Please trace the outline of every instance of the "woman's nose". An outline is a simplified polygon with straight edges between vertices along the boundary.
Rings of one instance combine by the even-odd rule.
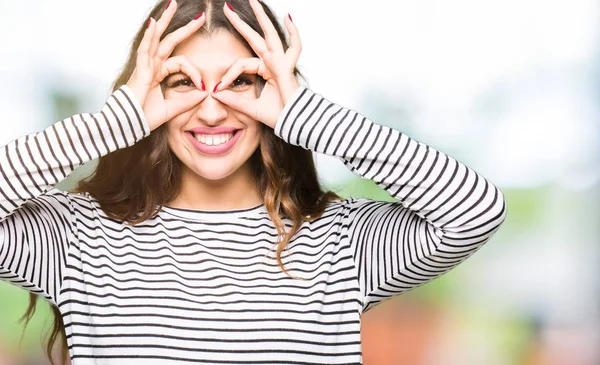
[[[217,100],[213,98],[210,93],[205,99],[201,101],[197,109],[196,114],[198,118],[208,125],[217,125],[227,117],[228,113],[225,105]]]

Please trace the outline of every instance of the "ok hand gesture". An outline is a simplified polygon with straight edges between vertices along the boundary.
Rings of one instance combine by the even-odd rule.
[[[127,83],[128,87],[133,91],[143,108],[144,114],[151,130],[155,129],[162,124],[176,116],[192,108],[204,99],[208,94],[201,79],[199,71],[193,66],[187,57],[183,56],[169,57],[176,46],[193,34],[205,23],[206,19],[204,13],[200,14],[186,25],[169,34],[161,42],[160,39],[176,11],[178,2],[172,0],[158,21],[150,18],[145,33],[137,51],[136,67]],[[165,99],[161,89],[161,83],[169,74],[182,72],[188,75],[197,88],[190,92],[182,93],[171,99]]]
[[[258,57],[241,59],[232,65],[222,78],[220,85],[228,85],[243,73],[257,74],[267,81],[258,99],[252,99],[238,95],[234,92],[227,90],[221,91],[217,88],[212,94],[214,98],[247,115],[273,128],[283,107],[299,86],[294,74],[294,70],[301,51],[301,45],[298,32],[289,15],[283,22],[290,35],[290,46],[285,52],[282,43],[275,28],[258,0],[248,0],[265,35],[264,39],[238,16],[232,8],[226,3],[223,9],[227,17],[234,27],[248,42]]]

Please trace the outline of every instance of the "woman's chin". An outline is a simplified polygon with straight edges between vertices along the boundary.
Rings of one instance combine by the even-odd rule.
[[[188,167],[190,178],[198,178],[203,180],[210,181],[218,182],[228,178],[235,174],[241,167],[228,166],[222,163],[220,164],[215,164],[203,165],[201,168],[197,166],[193,168]]]

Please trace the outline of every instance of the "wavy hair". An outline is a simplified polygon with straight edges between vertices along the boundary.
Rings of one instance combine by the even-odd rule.
[[[156,215],[164,204],[174,199],[179,193],[181,186],[180,162],[168,147],[167,132],[163,125],[152,132],[148,137],[129,147],[115,151],[99,159],[97,167],[91,176],[79,182],[74,192],[79,193],[87,192],[97,200],[103,210],[109,217],[131,224],[140,223]],[[330,201],[340,198],[330,191],[323,191],[320,185],[311,152],[300,147],[289,144],[276,136],[271,128],[264,127],[261,133],[260,145],[249,159],[263,203],[279,234],[274,246],[278,265],[288,275],[281,258],[282,253],[304,222],[320,217]],[[224,0],[178,0],[178,8],[162,38],[191,21],[198,14],[204,11],[207,18],[206,24],[197,32],[207,35],[219,31],[229,31],[255,56],[254,52],[248,43],[231,24],[223,12]],[[68,350],[62,317],[58,308],[53,306],[54,321],[45,350],[53,365],[52,352],[57,340],[62,340],[61,357],[63,364],[67,361]],[[136,53],[147,25],[145,21],[134,38],[126,64],[113,86],[114,91],[128,81],[136,66]],[[247,0],[229,0],[236,12],[251,28],[264,37],[264,33]],[[285,49],[289,47],[283,31],[271,9],[261,2],[266,13],[275,27]],[[168,0],[160,0],[148,15],[158,20],[167,5]],[[37,296],[30,293],[30,304],[22,319],[28,323],[35,311]],[[293,223],[288,230],[283,220],[288,219]],[[299,73],[296,68],[293,73],[299,78]]]

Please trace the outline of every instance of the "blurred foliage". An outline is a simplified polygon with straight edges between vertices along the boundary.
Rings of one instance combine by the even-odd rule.
[[[543,222],[543,216],[546,212],[548,197],[551,193],[551,187],[542,187],[527,189],[503,189],[507,205],[508,212],[505,223],[502,228],[503,231],[518,231],[524,228],[533,226]]]
[[[25,330],[23,322],[19,321],[25,312],[29,302],[29,295],[26,291],[7,282],[0,281],[0,318],[0,343],[11,351],[31,354],[42,351],[41,341],[45,331],[49,329],[51,324],[51,311],[48,302],[39,298],[36,311]]]
[[[499,352],[498,356],[501,356],[506,364],[522,364],[531,349],[531,344],[537,335],[535,327],[530,318],[526,318],[518,313],[504,313],[500,316],[495,317],[490,315],[489,308],[481,307],[465,311],[457,310],[453,311],[453,319],[460,327],[459,333],[470,334],[477,334],[483,338],[486,344],[493,344],[493,348]]]
[[[50,120],[50,123],[53,123],[58,120],[62,120],[71,116],[78,114],[82,108],[81,107],[81,99],[79,95],[71,93],[67,93],[57,89],[55,89],[48,92],[49,104],[53,106],[54,111],[53,116]]]

